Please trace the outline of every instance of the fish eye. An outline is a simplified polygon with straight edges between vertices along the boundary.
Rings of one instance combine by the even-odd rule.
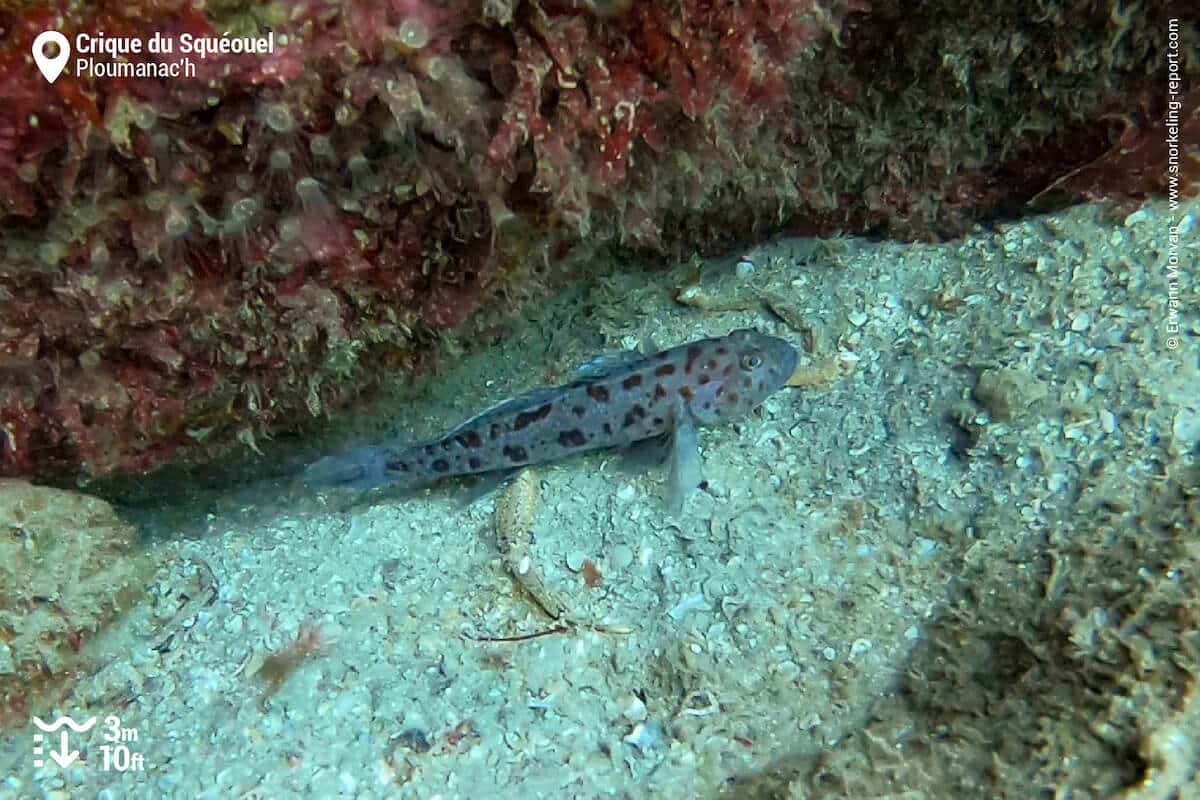
[[[762,359],[756,354],[752,353],[748,353],[741,356],[740,363],[741,367],[746,370],[752,370],[758,368],[762,363]]]

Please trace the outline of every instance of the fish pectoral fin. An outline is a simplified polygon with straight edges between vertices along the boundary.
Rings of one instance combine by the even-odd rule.
[[[686,499],[703,480],[702,467],[698,444],[697,427],[688,419],[681,423],[677,423],[670,437],[670,468],[667,486],[667,501],[669,510],[674,514],[681,513]]]
[[[622,471],[634,473],[643,473],[649,469],[662,468],[670,459],[672,437],[669,433],[658,436],[641,440],[627,446],[621,452],[621,467]]]

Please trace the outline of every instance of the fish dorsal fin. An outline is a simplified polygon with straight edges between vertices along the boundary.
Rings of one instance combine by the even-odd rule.
[[[561,395],[561,389],[556,387],[534,389],[501,401],[476,414],[443,436],[438,438],[439,440],[453,436],[476,425],[483,419],[502,416],[542,404],[556,398]]]
[[[602,353],[586,362],[577,369],[577,379],[590,381],[603,378],[617,371],[644,360],[647,356],[638,350],[625,350]]]

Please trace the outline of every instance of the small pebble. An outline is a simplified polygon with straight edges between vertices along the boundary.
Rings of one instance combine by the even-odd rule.
[[[573,572],[578,572],[582,570],[584,561],[586,560],[585,554],[579,551],[573,551],[566,556],[566,564],[569,570]]]
[[[659,724],[653,721],[648,723],[638,723],[624,740],[628,744],[644,752],[657,746],[662,741],[662,730]]]
[[[668,612],[670,617],[678,621],[686,617],[691,611],[700,610],[711,610],[706,601],[704,595],[700,593],[697,593],[684,598],[673,608]]]
[[[1143,207],[1128,215],[1124,221],[1124,226],[1129,227],[1149,219],[1150,213],[1146,207]]]
[[[352,796],[356,793],[357,785],[357,780],[354,776],[347,772],[341,772],[338,779],[342,792],[345,796]]]
[[[397,739],[399,744],[412,751],[418,753],[426,753],[432,748],[423,730],[412,728],[401,733]]]
[[[822,651],[822,657],[826,660],[831,662],[835,660],[837,655],[836,650],[832,647],[825,647]]]
[[[788,660],[780,663],[774,668],[774,672],[782,678],[791,681],[799,680],[803,672],[800,666],[793,661]]]
[[[847,316],[850,323],[856,327],[862,327],[867,322],[869,318],[867,314],[861,311],[853,311]]]
[[[615,545],[610,554],[610,561],[614,568],[619,570],[626,568],[632,564],[634,557],[632,549],[624,544]]]
[[[621,714],[631,722],[635,723],[644,721],[647,716],[647,710],[645,704],[640,698],[633,694],[629,693],[622,697],[618,702],[621,709]]]
[[[1187,238],[1194,228],[1195,219],[1196,219],[1195,215],[1190,213],[1184,216],[1177,227],[1180,238],[1183,239]]]

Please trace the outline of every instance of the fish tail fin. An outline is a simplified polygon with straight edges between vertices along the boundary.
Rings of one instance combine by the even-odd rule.
[[[323,457],[309,465],[304,472],[304,484],[309,490],[316,491],[334,487],[341,487],[364,491],[390,483],[386,465],[391,457],[389,449],[377,446],[363,446],[335,455]]]

